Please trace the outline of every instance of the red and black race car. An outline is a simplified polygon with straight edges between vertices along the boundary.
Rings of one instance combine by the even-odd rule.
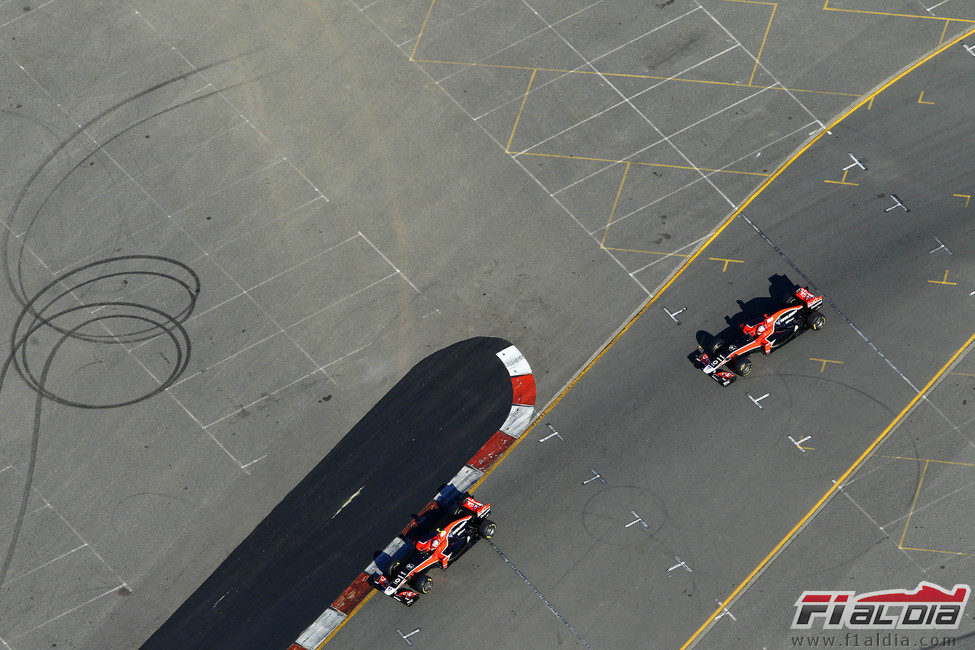
[[[825,326],[826,318],[819,310],[823,302],[823,296],[814,294],[806,287],[799,287],[783,299],[783,307],[771,314],[766,314],[762,320],[753,324],[742,324],[740,339],[730,344],[715,336],[707,344],[692,355],[694,365],[723,386],[729,385],[739,376],[746,376],[751,370],[751,363],[745,356],[759,350],[767,354],[790,341],[807,329],[818,330]]]
[[[437,565],[444,569],[467,551],[480,539],[491,539],[496,529],[496,524],[487,518],[490,513],[491,506],[480,502],[465,494],[455,512],[446,519],[447,523],[426,539],[414,542],[410,553],[401,560],[392,562],[385,573],[373,576],[373,586],[408,606],[412,606],[420,594],[429,592],[434,580],[424,572]]]

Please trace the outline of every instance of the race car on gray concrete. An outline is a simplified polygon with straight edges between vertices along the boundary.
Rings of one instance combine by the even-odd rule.
[[[759,322],[741,324],[739,338],[729,344],[717,336],[712,337],[691,356],[693,364],[724,387],[734,382],[737,376],[745,376],[751,372],[752,364],[745,356],[760,350],[766,355],[790,341],[806,330],[820,330],[825,324],[826,318],[819,310],[823,303],[823,296],[814,294],[806,287],[798,287],[784,297],[781,308],[770,314],[765,314]]]

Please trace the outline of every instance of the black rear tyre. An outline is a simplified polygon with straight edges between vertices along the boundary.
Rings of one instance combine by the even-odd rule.
[[[813,312],[808,314],[806,318],[807,325],[809,329],[816,330],[822,329],[826,322],[825,316],[819,312]]]
[[[496,525],[493,521],[485,519],[478,524],[478,534],[481,538],[489,540],[493,538],[496,530]]]
[[[788,294],[783,297],[782,301],[783,307],[789,307],[798,306],[801,302],[798,297],[794,294]]]
[[[751,362],[746,358],[735,358],[728,365],[731,371],[738,375],[743,377],[747,375],[751,372],[752,366]]]

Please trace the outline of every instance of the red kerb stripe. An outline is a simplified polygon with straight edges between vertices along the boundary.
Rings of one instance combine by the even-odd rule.
[[[364,572],[354,580],[332,604],[331,607],[348,616],[355,607],[361,602],[364,597],[372,588],[369,582],[370,575]]]
[[[509,446],[513,443],[515,439],[506,433],[498,431],[489,439],[473,457],[469,460],[467,464],[472,467],[479,470],[484,471],[493,465]]]
[[[517,405],[523,405],[534,406],[536,399],[536,389],[533,375],[522,375],[511,378],[513,386],[513,403]]]

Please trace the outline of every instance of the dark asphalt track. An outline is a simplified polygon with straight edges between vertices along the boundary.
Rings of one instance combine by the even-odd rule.
[[[506,369],[494,354],[510,344],[500,338],[479,337],[456,343],[424,359],[399,381],[240,545],[144,645],[146,649],[201,648],[286,648],[387,544],[434,495],[502,424],[511,406],[512,388]],[[361,488],[359,495],[336,515],[344,502]]]
[[[456,566],[449,580],[420,606],[403,612],[373,598],[337,636],[330,648],[397,648],[401,643],[395,631],[420,628],[424,647],[447,647],[451,640],[467,634],[497,647],[582,647],[567,625],[595,648],[681,648],[695,637],[703,648],[788,648],[794,601],[804,588],[846,588],[854,575],[873,573],[861,589],[910,588],[930,575],[897,557],[876,566],[863,561],[862,546],[877,545],[876,536],[857,546],[832,543],[845,529],[819,528],[819,553],[780,555],[789,570],[766,582],[757,567],[781,568],[780,559],[765,562],[800,521],[820,523],[808,513],[872,444],[972,335],[975,234],[969,202],[972,173],[971,82],[975,59],[957,44],[902,78],[820,138],[744,209],[538,422],[555,426],[565,441],[538,442],[547,429],[537,426],[474,493],[493,504],[500,529],[495,542],[545,599],[543,603],[505,563],[475,549],[471,562]],[[700,332],[718,333],[743,317],[773,307],[778,286],[802,284],[827,297],[825,330],[807,333],[769,357],[754,354],[752,374],[722,389],[685,360]],[[908,465],[907,485],[894,495],[886,482],[875,489],[895,518],[907,512],[921,480],[919,467]],[[718,610],[746,581],[761,599],[768,585],[778,597],[742,612],[728,602],[729,617]],[[921,457],[912,446],[928,446],[928,430],[917,427],[895,456]],[[969,582],[971,572],[957,563],[937,575],[943,585]],[[960,418],[928,410],[935,429],[968,429]],[[848,572],[824,581],[822,569],[849,560]],[[865,165],[839,183],[852,151]],[[933,530],[907,530],[907,539],[934,540]],[[694,635],[710,621],[719,637]],[[969,549],[969,534],[953,545],[933,548]],[[896,207],[891,193],[899,195],[911,212]],[[970,619],[957,632],[960,638],[973,631]],[[663,310],[681,311],[679,326]],[[952,458],[934,453],[932,465]],[[595,471],[607,482],[589,482]]]

